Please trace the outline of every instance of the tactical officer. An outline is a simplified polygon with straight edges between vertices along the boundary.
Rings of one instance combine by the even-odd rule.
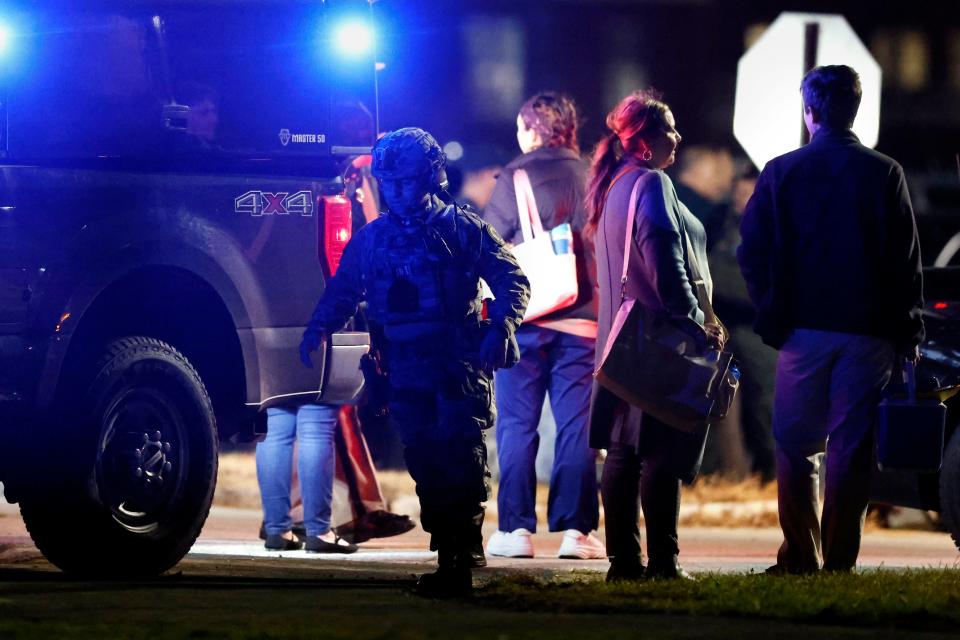
[[[310,353],[323,344],[327,335],[342,328],[365,298],[375,349],[380,355],[379,368],[386,377],[389,412],[404,445],[407,466],[417,485],[423,529],[431,533],[431,549],[438,551],[438,572],[421,577],[417,590],[426,595],[452,595],[470,592],[472,567],[486,564],[482,554],[483,502],[488,496],[486,450],[482,430],[494,424],[492,371],[515,364],[520,355],[513,334],[521,322],[529,296],[529,283],[497,232],[473,213],[443,202],[437,195],[446,189],[445,156],[432,135],[418,128],[402,128],[381,138],[373,149],[372,174],[377,178],[387,212],[358,231],[348,244],[335,276],[331,279],[310,320],[301,345],[301,356],[308,367]],[[480,278],[486,282],[495,297],[488,307],[489,320],[481,320]]]

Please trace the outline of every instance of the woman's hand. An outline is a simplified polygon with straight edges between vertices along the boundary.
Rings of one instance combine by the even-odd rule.
[[[715,323],[706,323],[703,327],[707,337],[707,345],[712,349],[723,350],[727,339],[727,333],[725,329],[722,325]]]

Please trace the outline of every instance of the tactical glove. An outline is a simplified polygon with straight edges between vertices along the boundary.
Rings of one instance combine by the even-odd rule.
[[[314,330],[308,327],[304,333],[299,348],[300,358],[305,367],[312,369],[313,365],[311,359],[311,354],[317,350],[325,341],[325,336],[323,330]]]
[[[484,337],[480,347],[478,356],[480,368],[490,375],[497,369],[513,366],[519,359],[519,350],[515,339],[512,334],[508,335],[507,330],[501,327],[491,327]]]

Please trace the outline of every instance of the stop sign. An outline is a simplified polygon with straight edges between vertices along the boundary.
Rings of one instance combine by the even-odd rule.
[[[781,14],[754,45],[741,57],[738,67],[734,121],[734,134],[756,166],[761,168],[772,158],[795,149],[803,144],[801,133],[802,101],[799,90],[803,74],[813,66],[847,64],[859,73],[863,91],[863,98],[853,129],[864,145],[874,147],[878,138],[881,85],[881,69],[845,19],[841,15],[785,12]]]

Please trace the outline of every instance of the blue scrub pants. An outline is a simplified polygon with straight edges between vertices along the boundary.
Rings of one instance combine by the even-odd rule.
[[[496,426],[497,448],[500,473],[498,500],[499,530],[508,532],[522,527],[532,532],[536,530],[535,495],[537,483],[535,465],[539,441],[537,429],[545,396],[548,391],[557,428],[554,459],[548,496],[548,522],[550,531],[573,529],[586,533],[597,528],[599,507],[594,450],[589,447],[588,428],[595,340],[532,325],[523,325],[516,333],[521,355],[519,363],[511,368],[498,370],[495,375],[496,404],[498,416]]]

